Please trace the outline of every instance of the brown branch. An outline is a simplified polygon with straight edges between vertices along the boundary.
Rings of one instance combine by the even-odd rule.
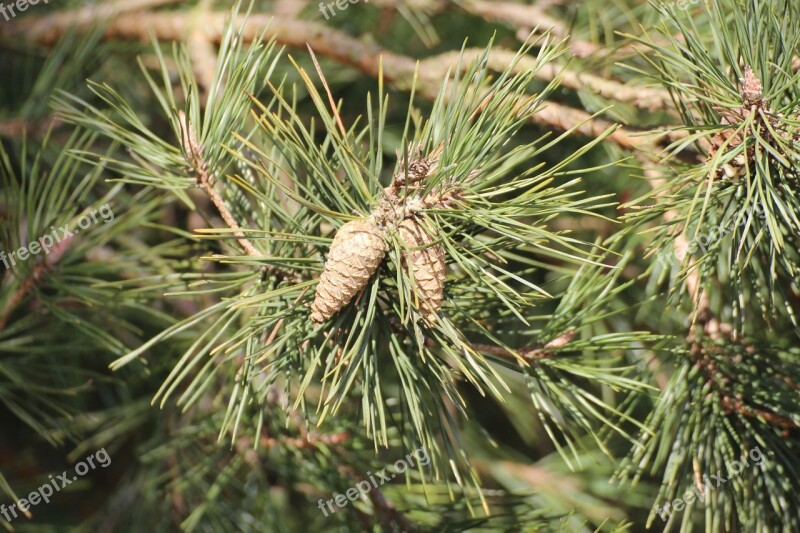
[[[608,79],[589,73],[583,73],[572,70],[552,62],[540,66],[536,58],[525,56],[516,58],[516,52],[500,48],[493,48],[488,57],[488,66],[500,73],[516,62],[512,72],[518,73],[535,70],[535,78],[547,82],[560,77],[560,85],[578,91],[590,91],[608,99],[631,104],[647,110],[669,109],[674,106],[669,92],[660,88],[647,87]],[[484,51],[480,49],[467,49],[461,54],[455,51],[447,52],[421,60],[420,71],[444,72],[449,66],[457,65],[460,56],[462,65],[465,69],[469,64],[479,59]]]
[[[501,346],[486,344],[470,344],[471,347],[480,352],[506,358],[512,358],[519,361],[520,359],[529,362],[549,358],[554,355],[553,350],[564,347],[577,335],[575,330],[570,329],[561,335],[551,340],[543,345],[535,345],[515,352]]]
[[[569,38],[571,32],[569,27],[561,20],[550,15],[538,4],[526,5],[503,1],[472,0],[462,3],[465,11],[491,21],[492,20],[504,23],[519,29],[518,37],[525,40],[529,33],[537,27],[539,34],[549,30],[552,35],[559,39]],[[581,58],[595,55],[602,50],[601,46],[588,41],[572,38],[568,43],[572,51],[576,56]]]
[[[213,85],[217,66],[217,51],[203,29],[199,27],[192,31],[187,40],[188,51],[196,81],[197,81],[201,93],[200,102],[204,106],[208,99],[210,91]]]
[[[35,266],[32,272],[21,284],[18,288],[11,296],[0,317],[0,332],[4,329],[10,316],[13,311],[24,299],[28,292],[42,280],[47,272],[49,272],[61,259],[66,252],[73,238],[73,235],[68,235],[53,246],[45,256],[44,260]]]
[[[18,118],[0,121],[0,137],[13,138],[19,138],[27,133],[36,136],[40,136],[47,132],[50,128],[54,128],[60,125],[61,121],[56,117],[51,115],[46,117],[30,120],[22,119]]]
[[[25,32],[29,32],[33,35],[44,35],[49,36],[49,44],[53,44],[62,35],[74,26],[84,31],[89,30],[98,22],[122,15],[175,3],[180,0],[119,0],[112,2],[106,2],[93,4],[80,8],[56,11],[48,15],[26,18],[14,23],[26,26]]]
[[[183,111],[179,111],[179,121],[181,126],[182,144],[190,163],[197,175],[198,183],[217,209],[220,215],[228,227],[236,231],[237,240],[248,255],[259,258],[264,256],[244,234],[241,227],[225,204],[224,200],[214,187],[216,176],[209,170],[206,162],[203,157],[203,147],[199,142]],[[263,266],[262,271],[270,272],[282,278],[296,282],[302,281],[302,277],[296,272],[274,266]]]
[[[337,445],[349,440],[350,436],[349,432],[338,432],[340,433],[320,434],[309,434],[302,438],[292,437],[282,437],[278,439],[265,435],[261,435],[259,443],[266,448],[272,448],[279,445],[299,449],[317,449],[322,445],[328,446]]]
[[[407,532],[416,531],[417,527],[402,513],[397,509],[392,501],[385,497],[378,486],[369,491],[369,497],[379,514],[384,525],[389,526],[397,526],[401,532]],[[390,527],[390,530],[395,530],[396,528]]]
[[[416,61],[411,58],[386,50],[375,44],[354,38],[342,32],[314,22],[282,19],[263,14],[252,14],[247,18],[241,17],[235,22],[242,26],[242,39],[246,42],[256,39],[265,26],[269,28],[268,35],[274,37],[278,43],[295,48],[311,47],[316,53],[375,77],[380,73],[380,61],[382,57],[384,79],[400,89],[409,90],[415,78]],[[227,14],[218,12],[204,13],[148,12],[135,14],[124,14],[107,23],[104,33],[105,39],[133,40],[146,42],[152,34],[162,41],[180,41],[188,39],[195,24],[202,26],[208,38],[217,44],[221,41]],[[544,102],[544,106],[531,116],[531,121],[563,131],[574,129],[576,134],[595,138],[614,124],[594,117],[584,111],[553,102]],[[626,149],[640,149],[648,151],[658,146],[657,141],[671,141],[686,136],[683,132],[670,133],[638,132],[618,127],[607,139]],[[20,20],[11,30],[20,38],[50,46],[70,27],[58,19],[49,27],[31,26]],[[437,83],[423,83],[416,91],[421,97],[432,100],[438,95],[439,81],[447,74],[447,66],[443,64],[424,75],[424,80]],[[89,21],[83,21],[77,28],[85,31],[92,27]],[[577,85],[582,82],[576,78],[572,80]],[[609,85],[602,89],[607,95]]]
[[[694,259],[687,251],[690,244],[685,234],[682,232],[674,237],[673,252],[678,261],[688,257],[688,274],[684,282],[694,307],[694,318],[706,323],[710,317],[709,303],[707,294],[702,290],[699,272]],[[658,191],[657,198],[662,198],[667,195],[666,180],[652,163],[644,167],[645,176],[650,178],[649,183],[652,189]],[[674,209],[670,209],[663,214],[665,222],[669,223],[677,217],[679,213]]]
[[[796,429],[800,427],[794,420],[765,409],[745,405],[741,398],[731,393],[725,383],[728,379],[723,375],[722,380],[713,354],[708,353],[708,350],[720,350],[716,347],[707,348],[691,333],[689,337],[691,344],[690,354],[695,362],[696,367],[703,371],[708,382],[720,398],[720,405],[728,415],[737,413],[744,417],[762,419],[768,423],[777,426],[786,431]],[[706,325],[705,330],[712,339],[742,345],[742,343],[733,338],[733,327],[720,322],[715,318],[711,318],[708,322],[711,326]]]
[[[244,235],[240,226],[225,204],[224,200],[214,187],[216,177],[209,169],[203,157],[203,148],[198,141],[192,127],[188,122],[184,112],[180,110],[179,117],[181,127],[183,147],[196,174],[199,185],[205,191],[225,222],[231,229],[236,230],[235,236],[242,247],[250,256],[260,257],[264,255]]]
[[[760,418],[771,424],[779,427],[783,429],[796,429],[799,427],[797,423],[787,417],[782,416],[772,412],[757,408],[751,408],[743,404],[740,399],[732,396],[723,395],[722,401],[722,405],[728,414],[736,412],[747,418]]]

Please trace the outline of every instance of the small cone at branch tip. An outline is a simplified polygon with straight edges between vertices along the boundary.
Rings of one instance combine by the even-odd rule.
[[[428,323],[432,324],[437,320],[440,307],[443,299],[446,263],[446,259],[444,246],[440,244],[428,246],[436,240],[435,236],[430,235],[414,218],[408,218],[399,224],[397,229],[399,237],[406,249],[402,249],[403,267],[410,270],[414,277],[419,308]]]
[[[321,323],[330,318],[350,302],[355,295],[365,287],[385,256],[386,245],[382,231],[371,220],[355,220],[345,224],[337,231],[330,248],[311,308],[311,320],[316,323]]]

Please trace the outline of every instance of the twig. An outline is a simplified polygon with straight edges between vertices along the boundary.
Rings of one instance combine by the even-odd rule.
[[[206,30],[198,21],[188,37],[187,41],[189,54],[196,79],[201,90],[201,103],[203,106],[208,99],[210,91],[213,86],[217,65],[217,52],[212,42],[206,34]],[[202,18],[198,16],[209,11],[209,0],[205,0],[197,6],[195,13],[195,17]],[[218,81],[222,83],[223,79]]]
[[[181,126],[182,144],[192,166],[197,174],[198,183],[215,206],[228,227],[236,231],[235,236],[242,247],[250,256],[260,258],[265,255],[256,248],[249,239],[245,237],[241,227],[227,207],[223,199],[213,186],[217,178],[208,168],[207,164],[203,158],[203,147],[198,141],[194,132],[183,111],[179,111],[179,121]],[[274,274],[284,279],[296,282],[302,281],[302,277],[298,273],[288,269],[284,269],[274,266],[263,266],[262,271]]]
[[[669,92],[663,89],[619,82],[588,73],[581,73],[551,62],[543,65],[537,65],[536,59],[525,56],[516,58],[516,52],[500,48],[493,48],[488,57],[488,67],[501,72],[516,61],[513,72],[517,73],[536,69],[535,78],[544,81],[550,81],[559,77],[562,86],[575,90],[591,91],[607,99],[628,103],[647,110],[670,109],[674,106]],[[458,52],[447,52],[422,60],[420,66],[422,72],[441,72],[450,66],[458,64],[460,55],[462,67],[467,68],[469,64],[479,59],[484,50],[466,49],[462,55]]]
[[[720,373],[713,356],[707,353],[707,348],[692,334],[690,334],[691,347],[690,352],[696,366],[702,370],[711,386],[720,395],[720,404],[727,414],[737,413],[747,418],[759,418],[764,420],[768,423],[779,427],[787,431],[800,428],[796,422],[789,418],[768,410],[745,405],[740,398],[730,392],[725,383],[725,378],[720,379]],[[713,318],[708,321],[712,325],[712,332],[709,336],[714,338],[714,331],[718,337],[714,340],[722,340],[728,343],[742,344],[732,337],[733,328]],[[706,325],[706,332],[710,329]]]
[[[501,1],[469,0],[462,3],[463,9],[468,12],[488,20],[493,20],[506,23],[520,29],[520,37],[526,38],[531,31],[537,28],[539,33],[549,30],[552,35],[561,39],[569,37],[571,32],[568,26],[562,21],[547,14],[543,8],[537,4],[527,5]],[[573,38],[568,43],[573,53],[578,57],[586,57],[597,54],[602,48],[597,44]]]
[[[116,17],[122,15],[175,3],[181,0],[116,0],[118,1],[92,4],[85,7],[58,11],[41,17],[27,18],[19,22],[25,25],[27,31],[39,36],[52,44],[65,33],[69,32],[71,27],[75,27],[85,30],[90,30],[97,22]]]
[[[179,111],[179,119],[181,126],[183,147],[196,173],[199,185],[205,191],[225,222],[231,229],[236,230],[235,236],[240,244],[249,255],[259,257],[264,255],[244,235],[238,223],[225,204],[224,200],[214,187],[215,177],[208,168],[203,156],[203,148],[199,143],[191,126],[188,122],[184,111]]]
[[[0,316],[0,332],[4,329],[11,314],[16,307],[21,303],[28,292],[43,279],[44,275],[54,267],[60,260],[66,252],[73,238],[73,235],[68,235],[50,249],[44,260],[35,266],[32,272],[12,295]]]
[[[310,434],[303,438],[289,437],[282,437],[278,439],[265,435],[260,436],[260,445],[266,448],[271,448],[280,445],[293,448],[302,449],[317,449],[322,445],[330,446],[331,445],[337,445],[349,440],[350,436],[349,432],[338,432],[340,433],[320,434]]]
[[[61,124],[61,121],[53,115],[45,117],[31,120],[21,119],[12,119],[0,121],[0,137],[13,138],[20,138],[23,134],[28,133],[37,136],[42,135],[51,128],[55,128]]]
[[[514,352],[500,346],[485,344],[471,344],[470,346],[477,351],[501,357],[510,358],[521,359],[529,362],[552,357],[554,349],[562,348],[572,341],[577,332],[571,329],[543,345],[536,345]]]
[[[376,487],[369,492],[370,499],[381,517],[384,525],[389,526],[395,525],[403,532],[409,532],[417,530],[416,526],[402,513],[398,510],[391,501],[384,496],[380,488]]]
[[[689,247],[689,242],[685,234],[682,232],[675,237],[673,246],[674,255],[679,259],[688,257],[688,273],[684,282],[693,304],[695,318],[705,322],[710,318],[708,297],[702,289],[699,273],[694,258],[687,251]],[[649,183],[652,189],[659,191],[657,198],[662,198],[667,194],[666,181],[653,164],[646,164],[644,170],[646,177],[650,178]],[[669,223],[679,215],[675,209],[670,209],[663,214],[664,221]]]
[[[417,64],[413,59],[384,49],[375,44],[356,39],[342,32],[314,22],[291,20],[255,13],[247,18],[241,17],[235,22],[242,27],[242,38],[244,42],[252,41],[259,36],[264,27],[269,27],[269,33],[278,43],[295,48],[311,47],[318,54],[354,68],[376,78],[382,69],[385,80],[400,89],[410,90]],[[197,14],[175,13],[152,12],[133,15],[120,15],[105,26],[104,38],[109,39],[147,41],[153,34],[161,41],[186,40],[191,33],[191,24],[201,24],[206,30],[206,34],[215,44],[221,41],[227,14],[218,12]],[[530,121],[564,131],[574,128],[576,134],[595,138],[613,124],[595,117],[583,111],[546,100],[543,107],[530,117]],[[607,139],[626,149],[654,150],[664,141],[670,142],[686,136],[685,132],[638,132],[619,127]],[[56,23],[46,31],[26,25],[23,20],[11,30],[19,37],[42,44],[52,44],[69,27]],[[425,84],[417,89],[419,96],[430,100],[438,96],[438,84]],[[447,71],[443,64],[439,69],[424,74],[426,80],[442,79]],[[88,30],[88,24],[79,25],[78,29]]]

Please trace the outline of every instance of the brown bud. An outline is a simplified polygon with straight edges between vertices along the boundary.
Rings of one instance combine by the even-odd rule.
[[[435,323],[443,299],[446,263],[445,249],[442,244],[427,246],[436,241],[414,218],[406,218],[397,228],[401,242],[406,248],[401,252],[405,268],[410,268],[415,280],[418,303],[418,307],[429,324]]]
[[[321,323],[330,318],[340,310],[361,290],[365,287],[370,278],[374,274],[385,255],[386,246],[382,231],[369,220],[356,220],[344,224],[337,232],[332,242],[324,269],[317,286],[315,298],[311,308],[311,320],[316,323]]]

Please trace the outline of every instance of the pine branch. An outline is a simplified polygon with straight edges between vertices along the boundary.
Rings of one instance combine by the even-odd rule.
[[[398,530],[402,532],[408,532],[417,531],[418,529],[403,513],[399,512],[391,500],[386,498],[379,487],[370,491],[369,497],[379,514],[382,522],[385,527],[393,530]]]
[[[555,62],[552,62],[536,70],[536,79],[547,82],[559,78],[560,85],[578,91],[588,91],[613,101],[628,103],[649,111],[660,110],[672,110],[673,100],[669,92],[659,87],[649,87],[628,83],[623,83],[587,72],[582,72]],[[462,52],[446,52],[421,60],[419,70],[423,73],[433,73],[438,74],[458,63],[459,56],[464,64],[469,64],[482,54],[482,49],[467,49]],[[487,59],[490,67],[499,72],[503,71],[507,65],[512,63],[515,53],[507,49],[495,48]],[[521,72],[532,67],[533,59],[523,58],[516,63],[515,72]]]
[[[323,446],[337,446],[347,442],[350,438],[350,432],[339,432],[337,433],[315,434],[307,434],[300,438],[282,436],[277,438],[266,435],[262,435],[259,442],[261,446],[268,449],[277,446],[284,446],[294,449],[309,449],[313,450]]]
[[[406,89],[412,85],[416,70],[415,60],[351,37],[344,33],[313,22],[282,19],[259,13],[237,19],[236,23],[242,25],[242,40],[249,43],[265,28],[269,27],[269,33],[280,44],[297,48],[311,47],[316,53],[376,77],[379,73],[379,64],[382,63],[382,74],[387,81]],[[182,41],[193,35],[192,27],[197,24],[205,29],[205,34],[215,43],[220,41],[226,22],[227,13],[188,13],[178,12],[162,13],[146,12],[133,15],[121,15],[108,22],[103,35],[104,39],[146,41],[152,33],[161,41]],[[563,131],[571,131],[587,137],[596,137],[613,125],[582,110],[548,101],[541,112],[530,116],[531,121]],[[639,149],[645,152],[657,150],[659,136],[670,143],[686,137],[686,132],[673,132],[669,128],[654,132],[636,132],[619,127],[609,136],[610,140],[627,149]],[[24,27],[24,23],[15,26],[14,31],[27,40],[41,44],[52,44],[69,26],[56,20],[47,33],[35,28]],[[614,82],[590,78],[591,82],[574,74],[571,79],[577,89],[587,82],[592,88],[601,88],[609,97],[613,92]],[[646,106],[660,105],[664,100],[659,93],[649,89],[643,89],[637,101]],[[440,60],[432,62],[433,69],[425,73],[425,80],[442,79],[449,65]],[[438,93],[437,84],[424,83],[416,93],[428,99],[434,99]],[[623,93],[636,92],[631,89]],[[540,76],[545,77],[548,71]]]
[[[4,308],[0,314],[0,333],[4,329],[9,317],[16,308],[24,299],[28,292],[35,286],[43,280],[47,273],[55,267],[59,261],[67,251],[74,237],[70,235],[57,243],[53,246],[43,260],[34,267],[31,274],[24,280],[11,296]]]
[[[240,244],[249,255],[259,257],[263,255],[241,231],[241,227],[228,209],[223,199],[215,189],[216,177],[209,169],[207,163],[203,157],[203,148],[198,142],[193,129],[188,123],[184,112],[179,110],[179,122],[183,133],[182,142],[185,153],[189,156],[192,167],[196,173],[199,185],[209,197],[228,227],[236,231],[235,235]]]
[[[25,18],[24,23],[27,30],[37,35],[49,44],[53,44],[73,28],[89,29],[93,26],[104,21],[132,12],[139,12],[176,3],[179,0],[117,0],[112,2],[104,2],[100,4],[93,4],[80,8],[62,10],[43,16]]]
[[[540,359],[554,357],[553,349],[565,349],[569,343],[576,335],[576,330],[568,330],[568,331],[542,345],[536,345],[518,350],[514,352],[502,347],[488,344],[473,343],[471,346],[477,351],[505,358],[512,356],[515,360],[529,362]]]
[[[201,103],[204,107],[208,99],[209,93],[214,84],[215,74],[217,70],[217,52],[214,45],[205,33],[205,29],[198,27],[192,31],[187,40],[187,44],[195,76],[201,92]]]
[[[62,122],[55,116],[52,115],[41,119],[30,120],[21,118],[5,120],[0,120],[0,137],[5,137],[15,139],[21,138],[27,135],[38,137],[42,136],[49,131],[58,127]]]
[[[497,20],[511,25],[519,29],[518,36],[523,40],[527,38],[529,33],[534,29],[543,34],[548,32],[560,39],[567,39],[573,33],[566,23],[546,13],[546,7],[541,6],[539,2],[532,5],[523,5],[506,1],[468,0],[459,0],[459,3],[466,11],[489,20]],[[568,41],[570,49],[576,57],[582,58],[597,55],[602,51],[603,47],[588,41],[573,38]]]
[[[677,261],[681,262],[686,261],[687,276],[683,279],[693,306],[692,320],[699,320],[702,324],[711,319],[708,296],[703,288],[697,263],[694,257],[686,252],[690,245],[687,235],[682,232],[674,236],[673,247],[673,254]],[[656,198],[664,198],[669,194],[668,181],[653,163],[647,162],[644,169],[645,175],[651,188],[656,192]],[[665,223],[670,223],[680,215],[676,209],[665,210],[662,216]]]

